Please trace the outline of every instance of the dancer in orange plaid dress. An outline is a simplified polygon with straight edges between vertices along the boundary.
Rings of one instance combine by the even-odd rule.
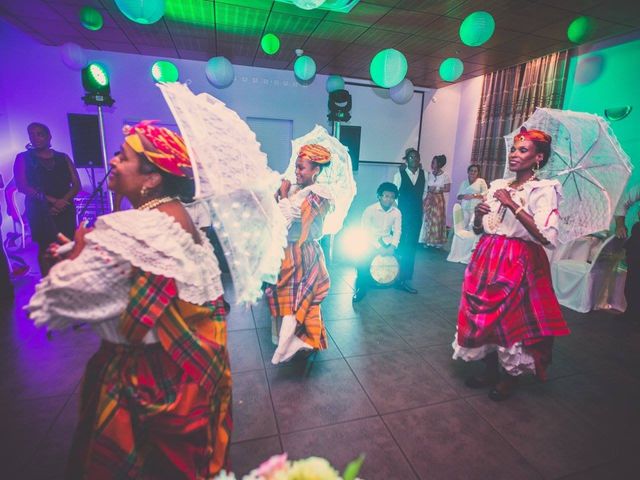
[[[509,169],[516,174],[515,180],[500,179],[493,182],[484,202],[475,207],[474,233],[484,233],[475,250],[464,276],[453,358],[460,358],[467,361],[484,360],[486,368],[482,375],[468,378],[465,384],[472,388],[492,387],[488,395],[492,400],[499,401],[508,398],[516,388],[520,374],[534,373],[541,379],[546,379],[546,368],[550,364],[553,339],[569,333],[551,284],[550,267],[543,246],[552,247],[556,244],[559,224],[558,204],[561,197],[561,184],[556,180],[539,180],[534,173],[545,165],[550,155],[551,137],[540,130],[527,130],[523,128],[515,139],[509,155]],[[500,378],[499,365],[505,372]]]
[[[231,378],[226,341],[226,325],[219,268],[210,244],[195,227],[180,201],[187,192],[193,192],[192,167],[182,138],[169,130],[145,122],[125,129],[126,138],[121,151],[110,163],[109,189],[129,199],[134,209],[101,216],[91,232],[83,227],[76,232],[74,249],[56,264],[38,286],[28,308],[35,323],[53,329],[61,329],[78,322],[88,322],[102,339],[101,347],[88,363],[81,390],[80,419],[74,437],[66,478],[79,479],[195,479],[210,478],[226,466],[231,429]],[[60,257],[57,247],[51,246],[52,255]]]
[[[330,282],[322,250],[318,242],[322,235],[324,218],[332,206],[332,197],[327,188],[316,183],[316,179],[321,170],[330,163],[330,153],[323,145],[303,145],[298,155],[295,172],[297,185],[293,188],[287,180],[283,180],[282,185],[277,194],[280,208],[289,224],[288,243],[276,285],[268,288],[266,293],[273,321],[272,329],[274,341],[278,346],[271,362],[275,364],[291,359],[295,353],[301,350],[322,350],[327,348],[327,335],[321,315],[320,304],[328,293]]]

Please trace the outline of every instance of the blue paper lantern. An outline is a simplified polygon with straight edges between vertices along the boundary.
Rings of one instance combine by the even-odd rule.
[[[60,52],[63,63],[69,68],[73,70],[82,70],[87,65],[88,61],[87,56],[83,48],[74,43],[65,43],[60,48]]]
[[[294,73],[296,78],[302,82],[306,82],[310,80],[315,76],[316,72],[316,66],[315,62],[310,56],[302,55],[295,60],[294,67]]]
[[[134,22],[142,24],[151,24],[155,23],[161,19],[165,12],[165,0],[115,0],[115,2],[120,11],[129,19]]]
[[[495,28],[495,21],[490,13],[483,11],[477,11],[467,16],[462,23],[459,30],[460,40],[466,45],[474,47],[479,46],[483,44],[490,39],[494,32]]]
[[[214,57],[208,60],[205,68],[205,72],[208,80],[215,88],[225,88],[229,86],[233,83],[235,76],[233,66],[229,60],[224,57],[220,56],[218,57]]]
[[[404,55],[396,49],[386,49],[377,53],[372,60],[370,66],[370,72],[372,80],[378,85],[385,88],[390,88],[396,86],[405,78],[408,67],[407,61]]]
[[[412,99],[414,92],[414,85],[409,79],[405,78],[401,83],[389,89],[390,97],[394,103],[401,105],[408,103]]]
[[[445,81],[452,82],[458,79],[462,75],[464,68],[463,62],[459,58],[451,57],[444,60],[441,64],[439,70],[440,77]]]
[[[341,76],[337,75],[331,75],[327,78],[326,85],[326,91],[329,93],[339,90],[343,90],[345,86],[344,80]]]

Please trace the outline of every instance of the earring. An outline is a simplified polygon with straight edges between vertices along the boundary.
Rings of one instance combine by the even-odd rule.
[[[146,186],[143,186],[141,189],[140,193],[143,198],[147,196],[148,194],[148,190]]]

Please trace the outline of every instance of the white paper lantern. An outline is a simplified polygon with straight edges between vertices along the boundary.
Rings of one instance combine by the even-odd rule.
[[[326,91],[329,93],[335,91],[344,89],[345,85],[344,79],[338,75],[331,75],[327,78],[326,85]]]
[[[224,57],[220,56],[218,57],[214,57],[208,60],[205,71],[208,80],[215,88],[225,88],[229,86],[233,83],[235,76],[233,66],[229,60]]]
[[[394,87],[390,88],[390,98],[397,104],[405,104],[409,102],[412,98],[414,93],[414,86],[409,79],[405,78],[402,82]]]
[[[61,57],[64,64],[69,68],[73,70],[81,70],[87,65],[88,61],[86,54],[83,48],[78,45],[74,43],[64,43],[60,48]]]

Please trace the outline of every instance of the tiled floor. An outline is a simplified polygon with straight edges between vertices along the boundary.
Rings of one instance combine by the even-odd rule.
[[[367,456],[360,476],[366,479],[537,479],[541,478],[590,479],[640,478],[640,329],[606,312],[583,314],[565,311],[573,335],[557,340],[550,380],[544,384],[528,378],[515,397],[499,405],[488,400],[485,392],[466,389],[462,380],[476,367],[450,359],[463,266],[446,262],[443,252],[419,251],[414,285],[421,291],[417,296],[391,289],[373,290],[361,304],[351,305],[354,270],[337,266],[332,268],[332,290],[323,306],[331,347],[308,360],[274,368],[269,361],[274,349],[270,341],[270,324],[264,304],[245,311],[234,308],[229,318],[229,340],[234,378],[234,429],[231,455],[235,471],[244,473],[272,454],[286,451],[292,459],[313,455],[325,456],[339,469],[363,451]],[[22,280],[15,308],[3,312],[0,323],[0,399],[3,443],[0,471],[6,479],[60,479],[76,418],[78,385],[85,362],[99,343],[87,328],[57,334],[50,341],[28,321],[21,309],[33,288],[33,278]]]

